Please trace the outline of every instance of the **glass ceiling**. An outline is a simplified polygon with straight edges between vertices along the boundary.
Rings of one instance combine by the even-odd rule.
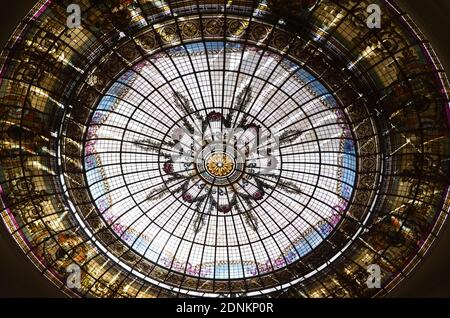
[[[39,270],[70,297],[383,297],[408,276],[424,257],[445,224],[450,208],[450,126],[449,87],[447,77],[434,51],[415,24],[390,0],[376,0],[383,13],[383,29],[369,29],[366,23],[367,7],[375,1],[326,0],[308,1],[237,0],[231,1],[157,1],[141,0],[77,1],[83,14],[80,28],[67,28],[67,1],[40,0],[19,26],[0,56],[0,186],[1,218],[15,241]],[[373,264],[380,269],[380,288],[371,288],[367,283]],[[80,271],[80,284],[74,288],[67,280],[73,267]]]
[[[320,82],[301,67],[273,53],[252,47],[220,42],[207,42],[178,47],[135,65],[115,82],[101,100],[92,118],[87,135],[85,153],[86,177],[94,200],[104,219],[126,243],[149,260],[176,271],[205,278],[234,279],[253,276],[279,269],[297,260],[312,250],[328,236],[345,212],[352,193],[356,168],[354,143],[343,112],[338,108],[336,100]],[[248,139],[253,144],[260,134],[262,138],[277,137],[279,146],[273,143],[271,157],[266,154],[249,154],[242,169],[246,173],[270,160],[278,161],[266,171],[253,172],[259,177],[243,178],[222,187],[215,187],[215,182],[202,180],[199,172],[192,168],[175,179],[164,171],[165,162],[180,163],[176,170],[186,169],[187,158],[172,162],[177,149],[167,149],[174,133],[185,126],[186,119],[192,127],[201,127],[201,121],[197,117],[205,117],[214,112],[225,114],[237,126],[245,115],[247,122],[261,126],[260,133]],[[208,140],[209,132],[203,131],[203,137],[199,134],[197,143],[191,138],[182,143],[193,152],[186,157],[194,157],[202,148],[201,141]],[[245,201],[245,194],[254,195],[258,190],[258,182],[265,182],[262,191],[270,192],[261,200]],[[175,92],[190,105],[193,113],[188,116],[176,106],[178,102]],[[200,196],[199,192],[210,196],[196,203],[186,200],[186,196]],[[240,101],[235,96],[247,94],[238,111],[232,112]],[[164,159],[163,150],[172,154],[170,160]],[[186,190],[178,188],[187,179]],[[217,130],[224,134],[227,127],[223,126]],[[195,228],[198,217],[203,225]],[[240,140],[246,131],[236,134]],[[263,152],[265,145],[255,145]]]

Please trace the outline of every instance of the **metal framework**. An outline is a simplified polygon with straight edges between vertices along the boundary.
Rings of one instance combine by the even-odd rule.
[[[389,1],[378,1],[384,13],[383,29],[368,29],[364,19],[367,1],[290,1],[290,9],[281,1],[83,1],[83,27],[76,29],[66,28],[66,1],[40,1],[16,31],[1,56],[0,87],[1,154],[0,161],[2,219],[21,248],[43,273],[70,296],[119,297],[263,296],[278,297],[360,297],[383,296],[411,272],[429,248],[446,219],[449,209],[449,107],[447,78],[433,51],[413,23]],[[367,288],[368,265],[381,266],[382,288]],[[67,288],[68,268],[74,265],[83,271],[80,289]]]

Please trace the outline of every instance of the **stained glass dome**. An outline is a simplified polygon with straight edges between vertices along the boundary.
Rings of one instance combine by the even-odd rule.
[[[383,297],[414,270],[444,226],[449,210],[450,109],[447,77],[433,49],[410,18],[401,12],[393,1],[375,0],[382,12],[382,29],[367,27],[367,7],[375,1],[331,0],[305,1],[163,1],[141,0],[78,1],[83,15],[80,27],[67,27],[67,1],[40,1],[18,27],[3,52],[0,61],[1,143],[0,171],[1,217],[15,240],[39,270],[71,297]],[[373,288],[367,284],[370,266],[375,264],[381,269],[381,287]],[[75,288],[67,282],[73,265],[81,270],[81,285]]]

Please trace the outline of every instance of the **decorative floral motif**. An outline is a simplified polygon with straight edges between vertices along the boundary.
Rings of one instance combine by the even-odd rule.
[[[302,135],[300,131],[286,131],[277,138],[259,124],[249,121],[245,112],[252,99],[252,89],[246,86],[237,97],[235,106],[225,116],[217,111],[210,111],[205,117],[193,111],[188,99],[178,92],[173,95],[174,103],[181,112],[186,115],[182,120],[182,125],[173,129],[171,142],[163,142],[159,144],[149,140],[135,141],[135,145],[147,151],[155,152],[166,159],[162,167],[164,185],[151,191],[147,197],[150,201],[159,199],[164,195],[181,193],[181,200],[192,207],[198,213],[194,225],[194,231],[198,232],[202,229],[205,216],[212,213],[231,213],[244,214],[248,224],[256,231],[258,223],[252,208],[268,196],[277,184],[278,188],[290,194],[302,194],[300,187],[295,183],[280,179],[279,145],[292,142]],[[173,150],[169,153],[162,152],[163,146],[171,145]],[[182,185],[174,188],[170,185],[176,181]],[[196,127],[202,127],[200,132],[195,131]],[[269,136],[274,139],[267,143]]]

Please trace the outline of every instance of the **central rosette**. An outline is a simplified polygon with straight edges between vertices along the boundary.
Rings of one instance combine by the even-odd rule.
[[[215,178],[226,178],[233,173],[235,165],[234,166],[234,161],[228,154],[224,153],[213,153],[205,161],[206,170],[209,174]]]
[[[234,161],[228,154],[224,153],[213,153],[206,159],[205,163],[206,169],[209,174],[214,177],[227,177],[235,171],[235,166]]]
[[[201,150],[200,150],[195,159],[195,168],[201,178],[210,186],[229,186],[236,182],[241,178],[245,171],[245,162],[246,158],[244,154],[234,146],[215,143],[214,142],[209,144]]]

